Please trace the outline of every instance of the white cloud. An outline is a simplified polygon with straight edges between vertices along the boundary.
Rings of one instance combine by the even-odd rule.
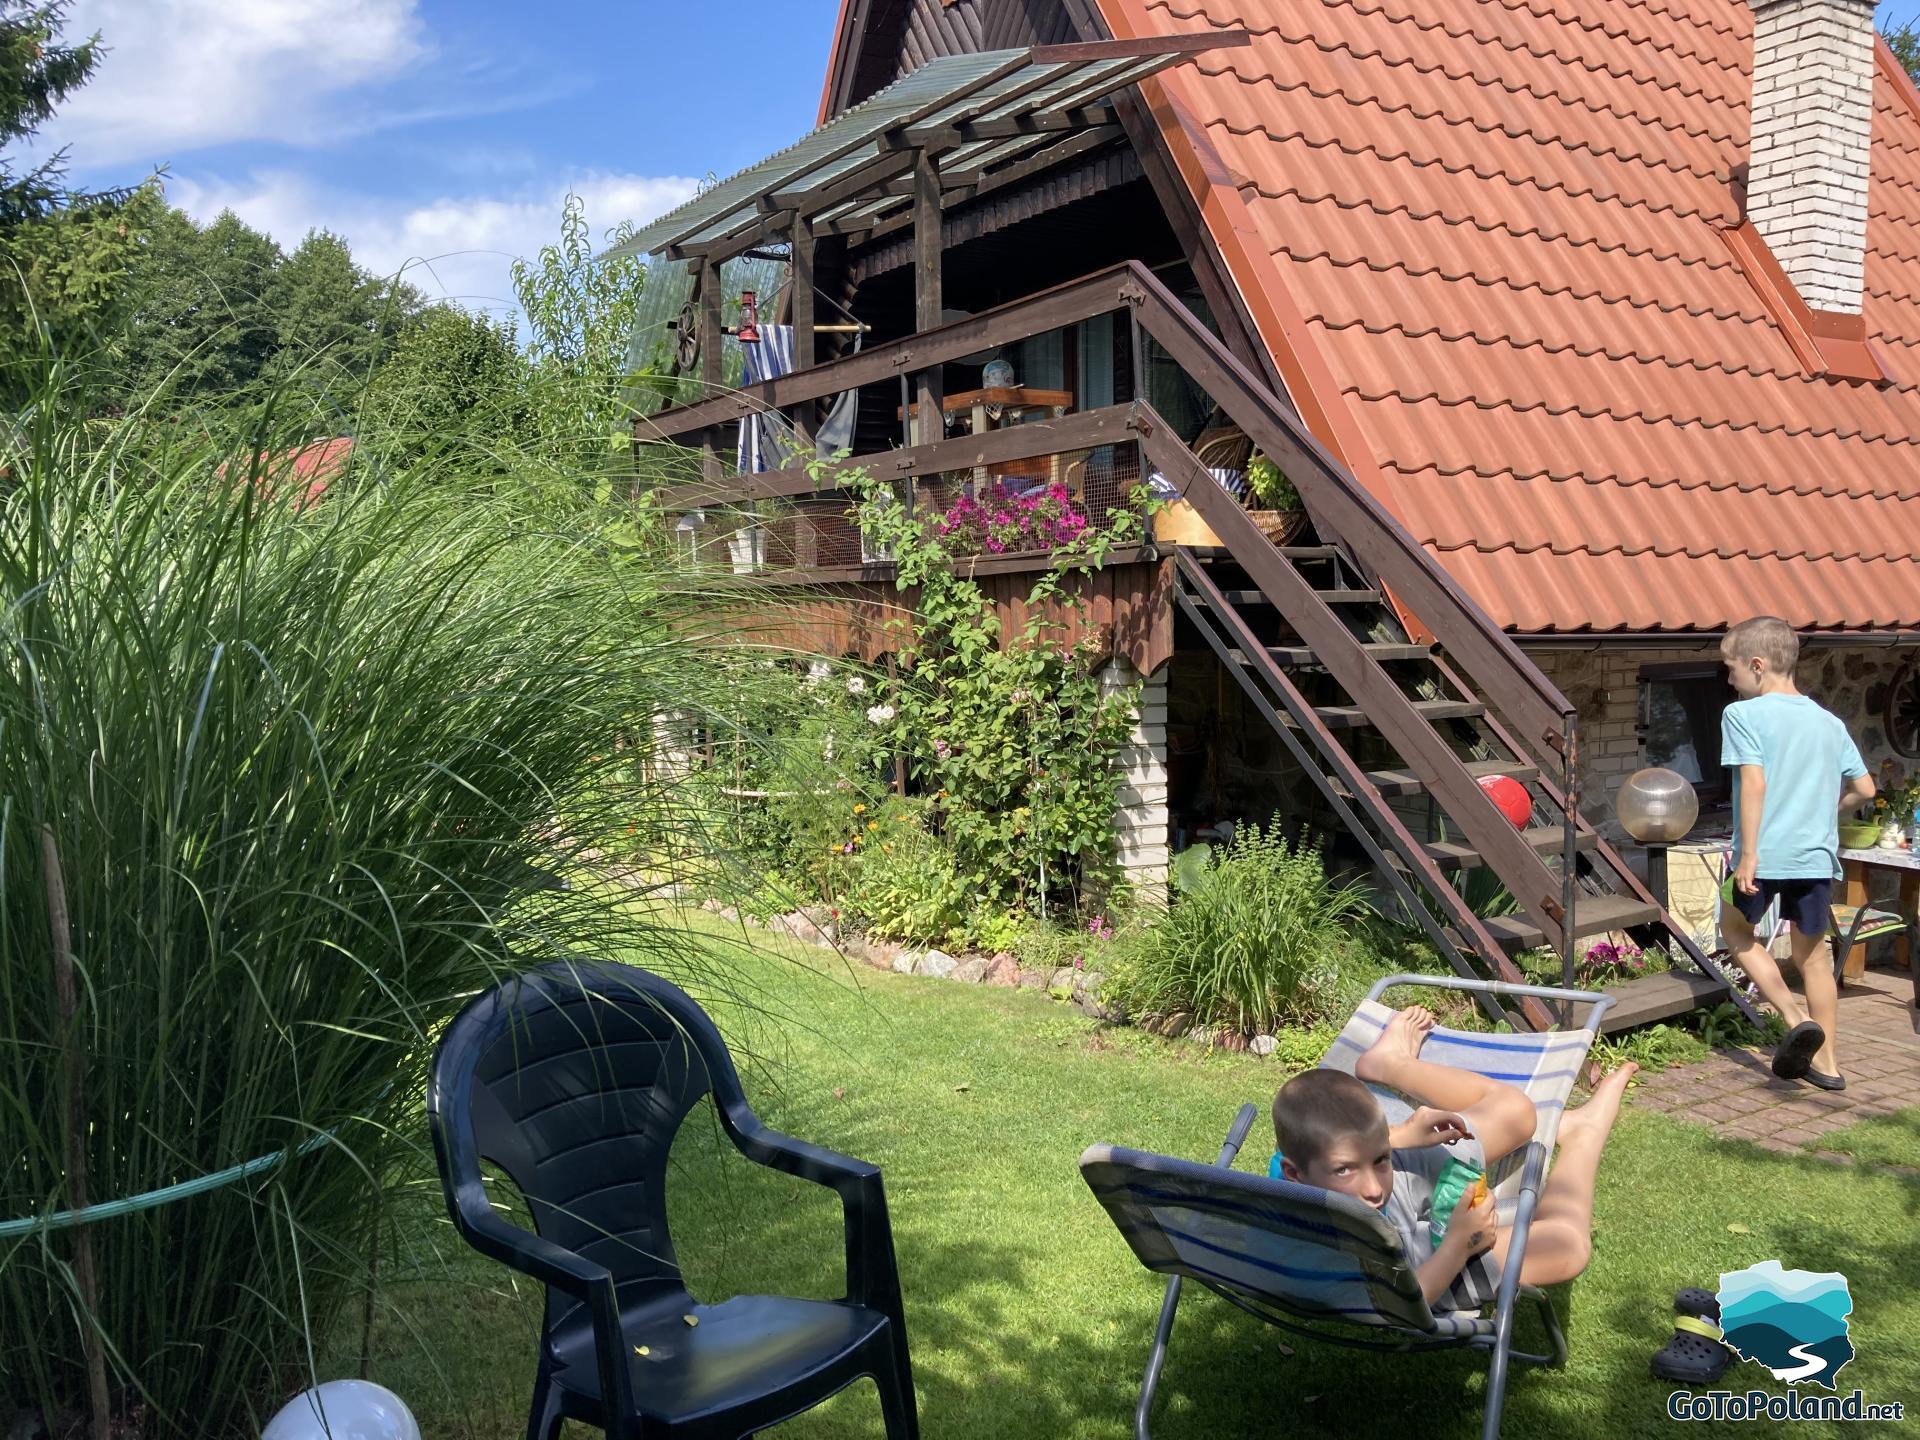
[[[99,31],[107,51],[90,82],[64,101],[43,136],[52,145],[68,145],[88,167],[125,164],[158,165],[200,148],[235,141],[278,141],[307,146],[367,132],[396,117],[379,115],[367,92],[412,70],[417,75],[432,52],[413,0],[77,0],[63,33],[70,40]]]
[[[513,258],[531,255],[557,239],[563,199],[569,190],[581,196],[597,249],[604,232],[624,219],[644,223],[690,198],[699,182],[690,178],[590,172],[507,195],[447,196],[420,202],[325,189],[293,171],[257,171],[242,182],[177,174],[168,180],[168,198],[204,224],[226,208],[291,249],[314,227],[344,236],[361,266],[384,277],[400,274],[431,297],[451,299],[465,306],[504,314],[515,310],[508,270]]]

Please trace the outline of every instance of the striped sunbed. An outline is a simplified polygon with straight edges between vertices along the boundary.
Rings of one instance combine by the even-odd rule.
[[[1261,1319],[1299,1333],[1363,1348],[1406,1350],[1468,1346],[1492,1353],[1484,1436],[1497,1436],[1509,1358],[1548,1365],[1565,1359],[1565,1340],[1544,1294],[1518,1282],[1526,1239],[1560,1116],[1610,998],[1602,994],[1441,977],[1401,975],[1382,980],[1356,1012],[1322,1064],[1348,1071],[1393,1014],[1379,999],[1390,986],[1427,986],[1586,1004],[1586,1028],[1574,1031],[1481,1036],[1436,1028],[1426,1041],[1423,1057],[1513,1082],[1534,1098],[1541,1119],[1533,1141],[1493,1169],[1498,1213],[1514,1227],[1507,1269],[1489,1313],[1429,1308],[1398,1234],[1384,1216],[1352,1197],[1229,1168],[1257,1114],[1254,1105],[1243,1106],[1215,1165],[1106,1145],[1091,1146],[1079,1160],[1083,1177],[1145,1267],[1170,1279],[1136,1414],[1136,1437],[1147,1440],[1150,1405],[1162,1369],[1183,1279],[1193,1279]],[[1546,1356],[1511,1351],[1511,1329],[1516,1300],[1523,1294],[1538,1304],[1553,1347]],[[1375,1086],[1395,1120],[1411,1112],[1405,1099]]]

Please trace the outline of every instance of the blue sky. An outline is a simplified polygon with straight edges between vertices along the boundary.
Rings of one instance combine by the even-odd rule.
[[[89,186],[128,182],[165,167],[173,200],[204,221],[228,207],[290,248],[313,226],[345,234],[361,262],[477,308],[509,310],[508,261],[552,240],[567,189],[582,194],[596,235],[622,219],[643,221],[681,201],[708,171],[724,176],[801,136],[813,124],[839,0],[561,0],[538,7],[521,0],[75,0],[69,33],[100,32],[111,53],[46,131],[50,144],[69,144],[76,180]],[[1885,0],[1881,22],[1920,17],[1920,0]]]
[[[723,176],[796,139],[813,126],[838,0],[739,0],[727,5],[651,0],[568,0],[539,7],[506,0],[76,0],[68,35],[99,30],[110,53],[44,134],[51,145],[68,144],[75,180],[91,186],[137,180],[164,166],[172,200],[203,220],[228,207],[290,247],[316,225],[344,234],[363,263],[479,308],[506,308],[508,259],[553,239],[565,191],[580,192],[596,235],[623,218],[642,221],[680,202],[709,170]]]

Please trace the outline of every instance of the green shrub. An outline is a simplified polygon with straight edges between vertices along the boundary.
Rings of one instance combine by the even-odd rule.
[[[264,1156],[284,1157],[267,1173],[152,1209],[7,1242],[0,1252],[0,1411],[25,1406],[61,1435],[85,1408],[83,1334],[100,1335],[116,1412],[144,1411],[146,1437],[257,1435],[266,1413],[314,1379],[307,1367],[333,1325],[359,1313],[385,1201],[427,1169],[420,1101],[432,1040],[462,999],[501,974],[564,954],[623,955],[687,976],[700,952],[631,890],[595,884],[582,868],[630,825],[691,825],[671,785],[633,783],[617,737],[644,733],[657,712],[700,708],[706,681],[700,642],[725,623],[710,600],[675,593],[685,576],[603,544],[601,509],[566,470],[522,469],[482,487],[456,468],[400,473],[354,462],[315,504],[278,488],[260,464],[332,417],[255,415],[242,433],[214,439],[197,426],[90,420],[56,374],[0,434],[0,897],[0,1219],[41,1215],[74,1205],[72,1148],[83,1150],[94,1203],[133,1197]],[[42,835],[58,846],[78,978],[78,1011],[64,1016],[49,976],[52,939]],[[70,1262],[82,1234],[97,1256],[98,1294],[84,1302]],[[85,1093],[70,1094],[63,1053],[77,1045]]]
[[[845,895],[847,912],[875,936],[908,941],[939,941],[967,915],[973,899],[947,846],[927,828],[929,807],[923,802],[895,798],[875,812],[862,812],[861,826],[855,846],[857,855]]]
[[[1372,913],[1360,888],[1329,881],[1317,847],[1290,845],[1280,834],[1247,825],[1217,852],[1157,921],[1122,944],[1106,992],[1132,1013],[1187,1011],[1202,1025],[1226,1025],[1245,1034],[1275,1032],[1288,1021],[1312,1021],[1327,1013],[1337,980],[1339,947],[1350,928]]]

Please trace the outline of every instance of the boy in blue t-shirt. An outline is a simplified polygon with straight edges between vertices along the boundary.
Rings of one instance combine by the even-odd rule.
[[[1797,690],[1793,677],[1799,646],[1792,628],[1779,618],[1762,616],[1732,626],[1720,647],[1731,685],[1741,698],[1723,712],[1721,763],[1737,770],[1734,787],[1735,872],[1724,890],[1720,924],[1729,954],[1791,1027],[1772,1059],[1772,1071],[1782,1078],[1803,1078],[1824,1090],[1844,1090],[1836,1049],[1837,986],[1828,939],[1833,882],[1842,875],[1838,860],[1838,816],[1874,798],[1875,786],[1843,721]],[[1801,1007],[1754,929],[1776,897],[1791,928],[1792,961],[1801,976],[1807,1003]]]

